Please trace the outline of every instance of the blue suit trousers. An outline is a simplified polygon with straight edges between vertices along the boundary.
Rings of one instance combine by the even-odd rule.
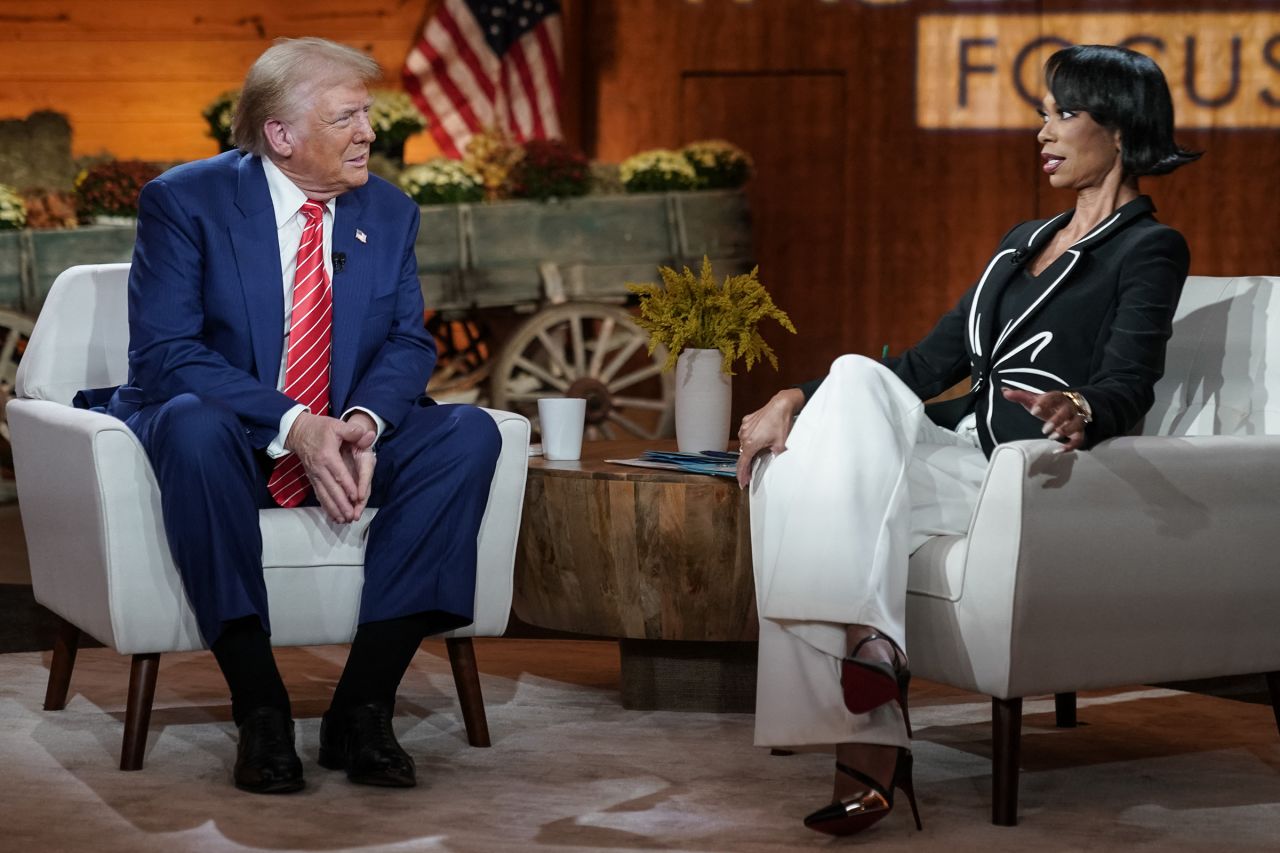
[[[487,413],[466,405],[413,406],[404,419],[379,442],[369,505],[380,508],[368,531],[359,622],[363,624],[433,610],[454,614],[469,622],[473,619],[478,533],[501,443],[496,425]],[[265,486],[272,462],[251,446],[247,430],[227,406],[185,393],[159,405],[145,406],[126,420],[148,454],[159,483],[163,517],[170,548],[206,644],[213,645],[227,621],[256,614],[269,634],[270,628],[258,510],[275,506]],[[313,494],[304,505],[318,505]]]

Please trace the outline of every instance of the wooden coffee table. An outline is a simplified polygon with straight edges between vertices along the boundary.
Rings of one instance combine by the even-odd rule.
[[[750,711],[754,708],[755,644],[758,634],[750,549],[749,498],[731,479],[609,464],[606,459],[636,457],[645,449],[676,449],[673,441],[634,441],[585,443],[580,462],[553,462],[531,457],[516,565],[513,610],[522,621],[547,629],[620,639],[623,706],[638,709]]]

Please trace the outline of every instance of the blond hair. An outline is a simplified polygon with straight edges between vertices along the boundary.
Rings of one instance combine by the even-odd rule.
[[[272,118],[288,120],[300,111],[317,84],[339,77],[354,77],[367,84],[381,79],[381,69],[375,60],[352,47],[321,38],[306,37],[294,39],[280,38],[256,60],[246,76],[232,122],[232,139],[241,150],[265,157],[269,149],[264,130],[265,123]]]

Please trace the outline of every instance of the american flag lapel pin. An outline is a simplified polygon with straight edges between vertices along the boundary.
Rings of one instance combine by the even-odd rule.
[[[367,235],[360,229],[356,229],[355,236],[358,241],[363,244],[367,243]]]

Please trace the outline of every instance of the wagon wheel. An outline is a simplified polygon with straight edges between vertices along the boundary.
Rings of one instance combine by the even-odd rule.
[[[491,381],[492,406],[519,412],[536,422],[536,400],[549,396],[575,396],[587,399],[586,440],[629,438],[655,439],[671,434],[674,393],[673,375],[661,370],[668,354],[659,346],[651,356],[646,353],[648,334],[636,325],[630,313],[620,306],[571,302],[543,310],[522,323],[506,344],[496,362]]]
[[[11,396],[16,379],[18,364],[29,340],[34,324],[34,319],[28,316],[8,311],[0,310],[0,436],[5,442],[9,442],[9,431],[4,408]]]
[[[33,318],[8,311],[0,311],[0,437],[2,446],[0,450],[0,503],[16,499],[16,484],[12,479],[11,467],[10,436],[5,408],[11,396],[15,383],[18,364],[29,340],[34,324]]]
[[[492,335],[486,324],[470,317],[450,319],[439,313],[430,313],[425,320],[426,329],[434,336],[437,346],[437,363],[427,386],[427,394],[439,402],[457,402],[484,405],[484,383],[490,373]]]

